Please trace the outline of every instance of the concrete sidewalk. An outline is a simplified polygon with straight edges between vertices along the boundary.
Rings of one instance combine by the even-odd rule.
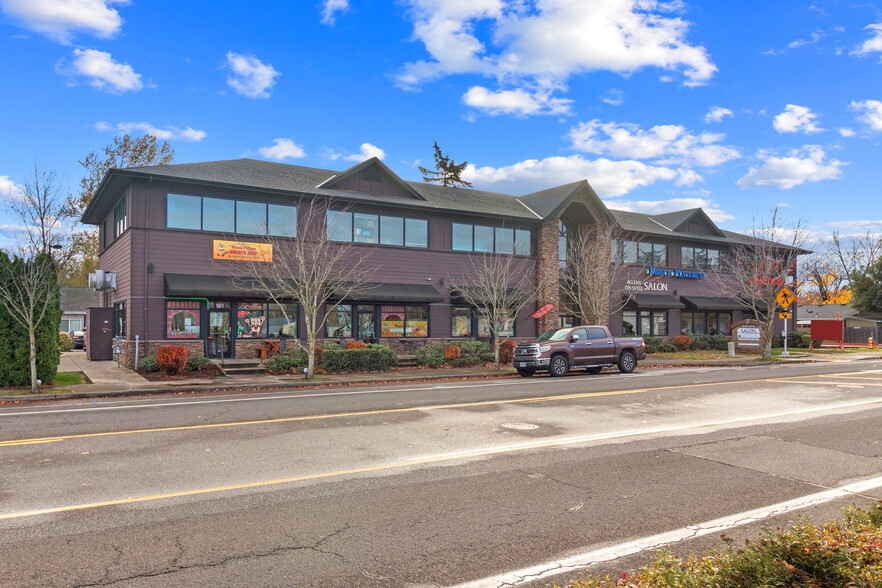
[[[397,384],[422,381],[503,378],[517,377],[515,370],[509,366],[497,370],[485,367],[459,368],[400,368],[389,372],[334,374],[320,375],[308,381],[301,375],[285,375],[275,376],[267,374],[229,376],[221,378],[150,382],[131,370],[117,366],[114,361],[88,361],[82,351],[63,352],[58,371],[82,371],[92,383],[73,386],[43,387],[40,395],[29,395],[25,389],[0,389],[0,402],[29,401],[72,398],[127,396],[153,394],[253,389],[284,389],[321,386]],[[733,367],[767,365],[755,356],[741,356],[733,358],[699,359],[669,359],[651,355],[640,362],[638,368],[705,367]],[[836,354],[824,353],[801,354],[790,358],[781,358],[780,363],[798,363],[869,359],[882,359],[882,352]]]

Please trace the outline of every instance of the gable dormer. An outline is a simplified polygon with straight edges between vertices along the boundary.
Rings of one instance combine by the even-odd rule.
[[[394,196],[426,200],[416,190],[393,172],[375,156],[333,176],[316,187],[327,189]]]
[[[681,211],[673,213],[655,215],[653,218],[668,228],[675,232],[685,233],[697,235],[723,237],[727,237],[713,222],[701,208],[698,208],[690,211]]]

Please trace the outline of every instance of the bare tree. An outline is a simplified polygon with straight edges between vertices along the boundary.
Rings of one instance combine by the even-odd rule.
[[[882,255],[882,235],[869,232],[858,235],[843,235],[838,231],[834,231],[830,237],[817,245],[822,249],[800,261],[799,273],[801,286],[805,289],[800,299],[805,303],[829,304],[834,303],[848,303],[851,298],[851,276],[867,268]]]
[[[775,207],[768,221],[754,220],[754,225],[745,233],[751,238],[747,241],[731,244],[729,253],[721,260],[720,272],[708,272],[707,278],[711,285],[722,295],[733,298],[760,321],[764,358],[770,358],[774,334],[774,321],[776,317],[776,296],[785,285],[795,289],[795,272],[798,256],[801,252],[807,236],[804,219],[800,219],[792,222],[782,221]]]
[[[342,301],[368,290],[373,272],[367,263],[367,251],[350,243],[333,240],[336,227],[326,221],[331,203],[313,200],[299,203],[297,228],[285,227],[289,236],[274,235],[268,230],[259,239],[271,248],[271,262],[258,257],[248,261],[219,261],[219,265],[237,273],[233,283],[242,290],[259,290],[278,305],[286,322],[291,322],[293,317],[288,316],[283,303],[293,301],[302,308],[305,320],[306,346],[296,343],[307,352],[307,378],[314,376],[316,342],[325,325],[327,315]]]
[[[562,297],[568,300],[579,324],[608,325],[610,317],[621,311],[626,306],[628,300],[620,286],[624,270],[628,267],[618,246],[627,238],[617,225],[605,223],[582,227],[568,234],[566,264],[561,271],[560,290]],[[638,259],[638,263],[648,261],[651,266],[652,260]],[[629,236],[636,242],[640,238]]]
[[[449,278],[451,288],[468,304],[476,309],[480,317],[488,321],[492,339],[495,343],[494,358],[495,367],[499,370],[500,345],[500,326],[508,320],[514,321],[519,311],[537,298],[541,283],[531,275],[513,255],[497,254],[469,255],[469,265],[461,278]]]
[[[31,378],[31,393],[38,393],[37,366],[36,331],[38,326],[53,306],[58,304],[59,292],[56,267],[49,254],[41,254],[24,259],[11,258],[3,252],[0,257],[0,302],[15,322],[28,332],[29,340],[29,354]],[[53,329],[58,329],[56,324]]]

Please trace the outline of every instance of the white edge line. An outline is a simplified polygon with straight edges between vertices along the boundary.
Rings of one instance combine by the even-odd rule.
[[[596,564],[610,561],[685,540],[720,532],[786,513],[796,511],[874,489],[882,486],[882,477],[877,477],[836,488],[701,523],[580,554],[514,571],[508,572],[453,586],[452,588],[498,588],[502,586],[516,586],[565,573],[584,569]]]

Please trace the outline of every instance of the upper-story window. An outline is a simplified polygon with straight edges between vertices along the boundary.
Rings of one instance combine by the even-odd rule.
[[[500,253],[527,256],[531,254],[531,230],[456,223],[452,223],[452,250],[457,251],[469,251],[489,253]]]
[[[297,206],[273,204],[258,202],[175,194],[169,193],[167,199],[167,228],[173,228],[254,235],[269,235],[285,237],[297,237]]]
[[[347,211],[327,210],[327,238],[333,241],[428,248],[428,223],[427,219],[421,219]]]
[[[128,227],[127,220],[127,205],[126,198],[124,195],[115,206],[114,209],[114,224],[113,235],[114,239],[120,236]]]
[[[693,247],[681,247],[681,266],[685,268],[719,269],[721,265],[721,261],[722,255],[720,250],[707,248]]]
[[[638,264],[646,266],[667,266],[667,245],[656,243],[614,240],[611,242],[611,254],[612,258],[621,263],[632,264]]]

